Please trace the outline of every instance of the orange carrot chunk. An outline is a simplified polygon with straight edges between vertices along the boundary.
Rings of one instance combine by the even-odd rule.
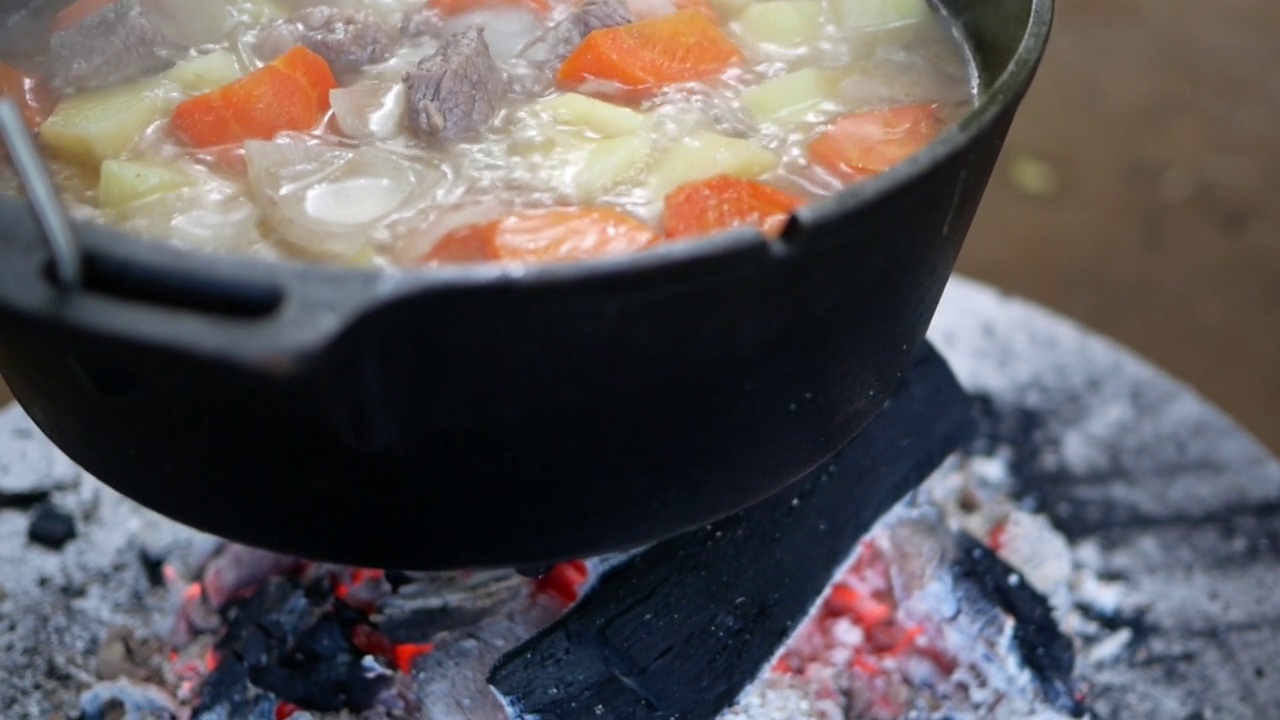
[[[500,220],[460,228],[445,235],[423,259],[428,263],[458,263],[496,261],[534,263],[564,262],[628,254],[645,248],[659,241],[658,233],[638,219],[619,211],[606,208],[552,208],[520,212]]]
[[[748,225],[760,228],[767,237],[774,238],[780,234],[794,210],[804,203],[802,198],[756,181],[727,176],[717,176],[710,179],[684,184],[665,196],[662,220],[667,238],[705,235],[738,226]]]
[[[53,93],[39,78],[4,63],[0,63],[0,95],[9,97],[18,103],[28,128],[33,131],[38,130],[53,109],[55,99]]]
[[[112,4],[118,0],[77,0],[56,15],[51,29],[56,32],[76,25],[106,7]]]
[[[943,125],[934,105],[914,104],[885,109],[856,113],[839,118],[829,129],[811,143],[808,150],[809,156],[814,164],[848,181],[862,180],[884,171],[920,150],[939,134]]]
[[[192,147],[201,148],[240,143],[249,139],[269,140],[282,131],[302,131],[314,128],[329,110],[329,91],[338,85],[327,63],[317,54],[300,46],[290,50],[269,64],[242,78],[215,90],[179,103],[171,120],[171,125],[176,134]]]
[[[493,8],[509,7],[514,8],[523,7],[538,14],[545,14],[551,10],[549,0],[429,0],[428,6],[446,18],[474,11]]]
[[[630,24],[592,31],[557,70],[556,81],[560,88],[577,90],[590,81],[604,81],[616,85],[622,95],[641,100],[671,84],[704,80],[715,77],[743,61],[743,53],[714,22],[697,9],[687,8],[675,13]]]

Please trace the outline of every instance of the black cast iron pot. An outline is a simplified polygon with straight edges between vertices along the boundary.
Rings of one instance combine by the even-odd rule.
[[[62,291],[49,277],[49,258],[26,205],[0,199],[0,369],[20,404],[57,445],[101,480],[166,515],[227,538],[319,559],[371,566],[423,569],[534,564],[642,544],[705,523],[770,495],[828,458],[868,422],[898,383],[924,335],[1014,116],[1045,48],[1052,0],[943,0],[968,37],[984,88],[979,108],[925,151],[893,170],[800,212],[778,242],[744,231],[613,260],[522,270],[476,267],[391,274],[198,255],[127,237],[97,225],[75,227],[87,261],[84,287]]]

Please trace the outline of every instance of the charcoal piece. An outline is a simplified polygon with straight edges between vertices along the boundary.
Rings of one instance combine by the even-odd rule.
[[[59,549],[76,536],[77,532],[74,520],[70,514],[50,503],[43,503],[36,508],[28,529],[28,540],[55,550]]]
[[[878,416],[832,460],[780,494],[734,516],[694,532],[656,544],[605,575],[593,591],[561,619],[503,657],[490,672],[490,682],[522,716],[556,720],[603,717],[625,720],[680,718],[684,720],[713,719],[742,692],[805,617],[860,538],[879,517],[973,434],[970,403],[943,360],[930,348]]]
[[[361,664],[362,653],[350,643],[350,627],[357,622],[368,620],[347,606],[310,593],[291,578],[277,576],[268,579],[250,598],[230,603],[225,612],[228,628],[216,646],[221,661],[205,682],[194,718],[250,717],[269,700],[281,699],[316,711],[367,710],[390,682],[384,677],[368,677]]]
[[[1032,671],[1046,699],[1058,709],[1075,717],[1082,717],[1086,711],[1073,680],[1074,650],[1070,640],[1060,630],[1047,600],[1021,578],[1020,574],[972,536],[960,532],[957,541],[958,553],[951,570],[956,581],[974,587],[1012,618],[1014,622],[1014,640],[1022,662]]]

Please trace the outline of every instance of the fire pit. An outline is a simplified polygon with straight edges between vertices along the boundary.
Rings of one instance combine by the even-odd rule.
[[[625,556],[595,558],[544,568],[430,574],[321,565],[226,543],[159,518],[77,472],[13,406],[0,413],[0,718],[506,718],[924,718],[1255,718],[1280,701],[1271,665],[1280,654],[1280,606],[1270,600],[1280,572],[1280,465],[1214,408],[1114,345],[1042,311],[958,278],[949,288],[930,337],[943,358],[929,352],[874,424],[829,464],[776,498],[711,526]],[[859,477],[890,479],[873,495]],[[378,518],[353,518],[347,534]]]

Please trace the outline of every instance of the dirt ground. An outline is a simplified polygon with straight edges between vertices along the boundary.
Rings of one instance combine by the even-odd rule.
[[[1064,312],[1134,348],[1213,399],[1275,450],[1280,452],[1280,209],[1280,40],[1280,4],[1266,0],[1061,0],[1049,54],[1019,117],[961,259],[960,270]]]
[[[960,270],[1046,304],[1122,341],[1204,392],[1280,452],[1280,213],[1275,204],[1280,192],[1280,4],[1266,0],[1061,0],[1050,52],[1020,116],[960,263]]]

